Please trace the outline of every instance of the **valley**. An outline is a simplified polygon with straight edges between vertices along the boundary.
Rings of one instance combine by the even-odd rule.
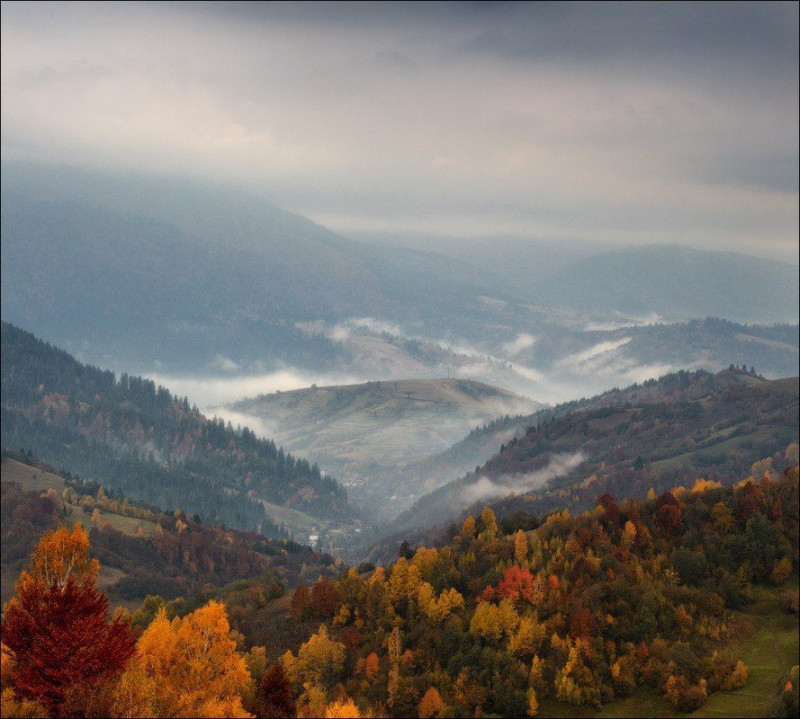
[[[800,710],[800,246],[798,3],[200,2],[50,3],[2,2],[2,128],[0,142],[0,577],[3,717],[227,717],[238,719],[529,717],[798,717]]]
[[[528,414],[543,405],[510,392],[469,380],[426,379],[369,382],[362,385],[315,387],[240,400],[229,407],[241,421],[260,428],[287,449],[300,454],[327,468],[342,481],[366,516],[381,522],[393,517],[412,502],[416,496],[409,491],[406,477],[409,466],[447,449],[475,427],[485,424],[500,416]],[[427,484],[419,489],[423,492],[435,488],[435,478],[428,478]]]

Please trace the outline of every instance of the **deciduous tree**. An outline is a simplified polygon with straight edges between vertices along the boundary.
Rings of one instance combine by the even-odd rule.
[[[97,589],[96,581],[100,565],[88,555],[89,537],[79,524],[72,529],[61,528],[41,538],[28,570],[22,573],[16,585],[16,596],[6,605],[2,625],[2,636],[13,660],[10,679],[19,698],[40,702],[51,716],[59,716],[67,695],[87,692],[90,687],[115,677],[122,671],[132,654],[135,638],[127,623],[120,618],[109,620],[107,597]]]
[[[213,716],[224,717],[247,716],[242,705],[240,695],[246,690],[250,676],[244,659],[236,650],[236,642],[231,632],[225,607],[222,603],[212,601],[182,619],[176,618],[170,623],[162,608],[137,642],[137,656],[144,676],[142,684],[151,683],[157,693],[152,709],[156,716]]]

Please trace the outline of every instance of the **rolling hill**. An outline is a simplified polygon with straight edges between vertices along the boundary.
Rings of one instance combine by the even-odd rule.
[[[537,516],[565,507],[576,511],[593,507],[598,496],[608,492],[619,497],[644,497],[651,488],[658,492],[686,482],[688,476],[730,482],[751,471],[752,464],[765,460],[779,470],[791,460],[783,454],[796,452],[799,385],[797,378],[769,381],[738,370],[726,370],[716,375],[682,372],[632,389],[612,392],[589,401],[587,408],[544,411],[520,438],[513,439],[481,467],[419,499],[412,508],[398,518],[392,530],[394,538],[465,511],[492,504],[499,517],[519,509]]]
[[[300,453],[334,472],[353,489],[351,494],[367,513],[377,512],[379,519],[397,511],[421,491],[430,490],[436,484],[417,487],[407,481],[405,467],[413,462],[444,450],[474,427],[506,414],[528,413],[543,405],[510,392],[474,381],[458,379],[419,379],[375,382],[353,385],[311,388],[244,399],[230,405],[235,417],[248,421],[292,451]]]
[[[130,497],[166,509],[180,509],[203,518],[273,535],[280,534],[279,523],[269,517],[270,505],[277,504],[314,515],[318,520],[339,521],[354,518],[343,488],[332,478],[322,476],[317,466],[287,454],[270,440],[258,439],[248,428],[235,430],[218,418],[210,419],[154,382],[123,374],[118,380],[112,372],[81,364],[69,355],[4,322],[2,326],[2,447],[31,449],[46,462],[98,480],[109,488],[122,490]]]

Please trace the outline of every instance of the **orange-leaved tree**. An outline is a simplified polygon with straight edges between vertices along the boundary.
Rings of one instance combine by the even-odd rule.
[[[144,703],[137,713],[163,717],[192,716],[238,717],[249,716],[242,706],[241,695],[246,690],[250,677],[244,658],[236,649],[236,642],[231,632],[224,603],[211,601],[182,619],[176,618],[169,622],[163,607],[137,642],[136,655],[123,676],[121,685],[136,685],[153,691],[141,692]],[[136,682],[128,680],[135,676]]]
[[[108,599],[97,589],[98,561],[89,557],[89,539],[79,523],[73,529],[59,528],[41,539],[27,571],[22,572],[16,586],[16,595],[5,605],[2,626],[2,639],[12,658],[10,682],[19,697],[40,702],[51,716],[60,716],[66,699],[89,694],[93,688],[112,679],[122,672],[133,652],[135,638],[127,623],[119,618],[110,621],[108,614]]]

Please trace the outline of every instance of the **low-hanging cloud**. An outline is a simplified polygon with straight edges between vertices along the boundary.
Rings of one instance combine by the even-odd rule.
[[[641,317],[633,316],[621,316],[617,319],[587,322],[584,327],[584,331],[613,331],[630,327],[636,327],[647,326],[661,322],[663,319],[658,313],[652,312],[649,314]]]
[[[618,349],[631,341],[632,337],[625,337],[617,340],[611,340],[598,343],[586,349],[566,356],[558,361],[558,365],[562,367],[575,370],[580,368],[591,369],[591,365],[595,365],[606,360]]]
[[[451,235],[512,233],[523,236],[647,243],[667,240],[752,251],[755,237],[763,250],[795,260],[797,253],[797,7],[795,3],[570,4],[484,3],[382,3],[2,3],[2,157],[178,173],[249,185],[283,205],[346,232],[358,227],[414,229]]]
[[[506,354],[512,357],[527,349],[533,347],[536,341],[536,337],[527,333],[519,333],[513,341],[503,344],[502,349]]]
[[[493,479],[482,475],[475,483],[470,484],[461,494],[461,498],[464,504],[469,505],[480,501],[499,498],[514,494],[521,494],[542,488],[554,477],[566,474],[579,466],[587,458],[583,452],[579,451],[572,454],[562,454],[552,455],[547,465],[541,469],[529,473],[510,475],[502,475]]]
[[[150,374],[149,379],[168,388],[173,394],[181,397],[185,396],[203,411],[211,414],[220,406],[243,398],[283,391],[288,391],[308,387],[313,384],[323,385],[352,384],[367,381],[367,379],[346,373],[338,374],[317,374],[290,368],[263,374],[239,376],[175,376]]]

